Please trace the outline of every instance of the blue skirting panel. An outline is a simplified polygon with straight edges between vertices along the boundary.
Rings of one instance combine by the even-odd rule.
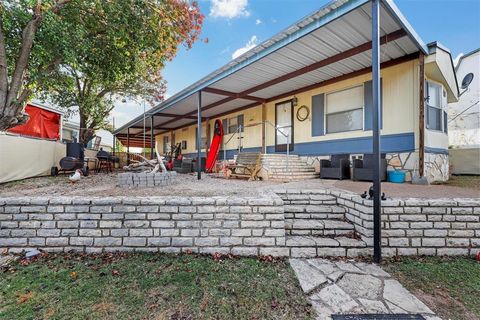
[[[439,148],[425,147],[425,153],[441,154],[445,154],[448,155],[449,153],[448,149]]]

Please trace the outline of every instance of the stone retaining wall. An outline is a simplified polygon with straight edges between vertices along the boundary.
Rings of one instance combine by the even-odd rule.
[[[150,251],[173,252],[189,251],[201,253],[230,253],[238,255],[289,255],[284,249],[285,239],[283,201],[274,194],[254,198],[231,198],[223,197],[201,198],[173,198],[169,197],[147,198],[87,198],[81,197],[43,198],[0,198],[0,248],[8,248],[12,251],[20,251],[31,248],[38,248],[50,251],[79,251],[90,252],[113,251]]]
[[[390,199],[382,202],[382,252],[385,256],[406,255],[474,255],[480,251],[480,199],[413,199]],[[364,199],[354,194],[331,191],[337,198],[337,202],[347,209],[346,218],[354,224],[355,230],[369,246],[373,246],[373,201]]]

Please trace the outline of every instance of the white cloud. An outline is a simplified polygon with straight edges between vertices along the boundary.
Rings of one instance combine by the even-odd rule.
[[[231,19],[237,17],[248,17],[251,13],[247,10],[248,0],[211,0],[212,4],[210,11],[210,16],[215,17],[219,17]]]
[[[256,19],[255,24],[258,25],[262,23],[262,20],[258,19]]]
[[[256,46],[258,43],[258,39],[256,35],[253,35],[247,43],[242,47],[236,50],[232,55],[232,59],[234,59],[240,56]]]

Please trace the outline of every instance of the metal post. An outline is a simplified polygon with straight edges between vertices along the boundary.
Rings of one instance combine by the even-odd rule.
[[[113,156],[115,156],[116,148],[116,137],[117,136],[113,135]],[[113,122],[112,129],[113,127],[112,132],[116,131],[115,130],[115,117],[113,117]]]
[[[379,0],[372,0],[372,76],[373,98],[373,146],[374,160],[373,183],[373,204],[374,252],[374,262],[378,264],[381,260],[381,201],[380,197],[381,193],[380,170],[380,94],[379,88],[380,80],[380,47],[379,38],[380,34],[379,21],[379,6],[380,8]]]
[[[145,105],[145,99],[143,102],[143,156],[146,157],[146,150],[145,152],[146,146],[146,142],[145,144],[146,136],[146,122]]]
[[[286,138],[287,140],[287,144],[286,157],[287,155],[286,162],[286,170],[288,173],[289,163],[289,140],[290,134],[287,134]]]
[[[150,119],[151,131],[150,129],[151,134],[150,139],[150,159],[153,159],[154,140],[154,116],[152,115]]]
[[[199,91],[198,94],[197,116],[197,179],[200,180],[201,178],[201,135],[202,133],[201,126],[202,116],[201,118],[202,98],[201,91]]]
[[[130,128],[127,128],[127,167],[130,163],[129,150],[130,138],[129,131],[130,133]]]

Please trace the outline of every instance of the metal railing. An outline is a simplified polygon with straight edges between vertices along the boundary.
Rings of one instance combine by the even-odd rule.
[[[238,138],[238,147],[237,145],[238,153],[242,152],[241,151],[241,139],[243,138],[241,135],[242,129],[243,131],[244,126],[240,125],[239,125],[236,130],[228,140],[227,142],[222,142],[224,154],[223,160],[225,164],[226,159],[226,146],[234,137],[238,135],[237,140]]]
[[[264,136],[267,137],[267,124],[274,128],[276,133],[278,132],[286,138],[286,172],[288,172],[289,166],[289,155],[290,143],[289,141],[290,137],[290,133],[284,133],[281,128],[275,125],[266,119],[265,121],[252,124],[251,125],[243,126],[239,125],[237,129],[228,140],[227,142],[222,142],[224,154],[224,163],[226,160],[226,146],[236,135],[239,142],[237,148],[239,154],[241,151],[241,141],[242,137],[241,134],[244,128],[256,126],[265,123],[264,130]],[[267,154],[267,147],[265,141],[265,148],[264,153]]]
[[[286,135],[280,128],[269,121],[267,120],[263,121],[267,124],[268,124],[274,128],[277,134],[277,132],[278,132],[283,135],[286,139],[286,172],[288,172],[289,164],[289,150],[290,144],[289,139],[290,135],[287,133]],[[267,147],[265,142],[265,155],[267,152]],[[266,131],[267,126],[265,126],[265,134],[264,132],[265,137],[267,136]]]

